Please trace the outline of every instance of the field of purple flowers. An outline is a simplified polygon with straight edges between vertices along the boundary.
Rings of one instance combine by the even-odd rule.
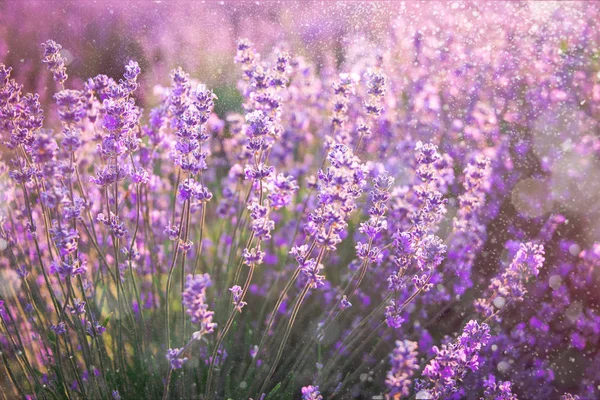
[[[0,2],[0,399],[441,399],[600,399],[600,17],[600,5],[592,2],[256,2]]]

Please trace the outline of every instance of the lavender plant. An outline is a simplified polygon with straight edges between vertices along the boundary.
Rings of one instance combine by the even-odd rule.
[[[0,391],[4,398],[51,399],[69,398],[336,399],[364,398],[385,399],[592,399],[600,397],[600,315],[597,294],[600,245],[589,230],[592,223],[569,203],[591,205],[584,187],[599,170],[600,71],[597,26],[574,12],[554,14],[542,25],[534,11],[499,5],[527,17],[524,24],[504,20],[495,31],[478,23],[481,33],[453,18],[432,18],[420,30],[390,24],[386,46],[369,52],[360,40],[353,40],[335,62],[302,55],[298,44],[256,45],[248,39],[238,39],[227,66],[236,72],[238,104],[233,107],[221,98],[222,88],[199,82],[195,69],[174,68],[170,74],[145,59],[125,61],[118,71],[83,78],[71,70],[73,53],[51,39],[39,47],[37,78],[47,86],[29,94],[18,63],[0,63],[0,359]],[[597,6],[574,8],[598,17]],[[503,13],[486,4],[490,20]],[[470,3],[463,7],[480,15],[482,8]]]

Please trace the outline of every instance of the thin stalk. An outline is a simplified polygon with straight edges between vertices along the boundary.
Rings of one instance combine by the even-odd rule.
[[[281,342],[275,359],[259,391],[259,397],[263,393],[276,369],[279,362],[288,339],[292,328],[301,306],[310,288],[309,283],[307,283],[301,293],[292,312],[288,325],[283,338]]]

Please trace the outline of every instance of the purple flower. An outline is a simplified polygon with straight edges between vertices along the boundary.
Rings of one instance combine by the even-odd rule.
[[[65,334],[67,330],[66,331],[66,326],[65,322],[60,322],[56,325],[51,325],[50,328],[53,332],[57,335]]]
[[[435,345],[432,350],[436,356],[429,363],[425,368],[422,374],[430,380],[427,387],[427,392],[435,399],[442,398],[456,391],[459,383],[465,376],[468,370],[477,371],[479,367],[479,352],[488,342],[490,338],[489,330],[489,326],[485,324],[478,324],[477,321],[471,320],[465,327],[461,336],[455,341],[451,343],[443,345],[439,348]]]
[[[128,64],[126,66],[125,64],[125,69],[124,78],[129,81],[135,81],[140,73],[142,71],[141,70],[138,63],[134,61],[130,60]]]
[[[242,301],[242,295],[243,291],[241,287],[239,285],[235,285],[229,289],[232,292],[233,302],[236,311],[237,311],[241,313],[242,312],[242,308],[247,304],[246,302]]]
[[[95,321],[92,323],[88,321],[86,323],[86,333],[91,337],[97,337],[103,334],[106,330],[106,328],[102,325],[99,322]]]
[[[405,320],[400,314],[400,307],[396,303],[395,299],[391,299],[386,307],[385,311],[386,323],[390,328],[396,329],[400,328],[402,324]]]
[[[475,301],[475,306],[478,311],[487,318],[491,317],[494,313],[493,303],[499,308],[504,306],[508,302],[516,301],[518,302],[523,301],[523,298],[527,291],[525,284],[531,277],[537,276],[545,260],[543,246],[530,243],[520,244],[519,248],[513,259],[509,265],[499,276],[492,278],[487,291],[493,296],[488,299],[480,298]]]
[[[50,266],[50,274],[58,273],[61,279],[64,280],[71,277],[85,273],[86,269],[86,263],[79,260],[74,261],[60,261],[52,262]]]
[[[302,396],[302,400],[322,400],[323,398],[319,391],[319,387],[317,386],[307,385],[309,386],[302,387],[301,392]]]
[[[443,260],[446,251],[446,247],[441,239],[434,235],[427,235],[422,241],[415,255],[417,259],[419,267],[423,270],[428,268],[433,269],[440,265]]]
[[[324,266],[321,264],[317,264],[316,260],[312,259],[308,259],[302,266],[301,269],[302,273],[307,277],[307,284],[309,288],[315,289],[319,287],[324,285],[324,281],[325,277],[323,275],[319,275],[319,273]]]
[[[76,315],[81,315],[85,314],[85,309],[86,303],[87,302],[83,301],[74,300],[75,306],[67,305],[67,307],[70,311],[71,314]]]
[[[76,90],[63,90],[54,94],[54,99],[58,107],[58,113],[61,121],[68,126],[81,123],[87,114],[85,99],[83,92]]]
[[[111,212],[108,217],[105,214],[101,213],[98,214],[96,219],[110,229],[112,235],[117,239],[121,238],[129,231],[125,228],[125,224],[121,221],[119,217]]]
[[[397,339],[396,346],[390,355],[391,369],[388,371],[385,382],[388,388],[390,397],[398,395],[405,397],[409,396],[410,388],[415,371],[419,369],[418,352],[417,354],[418,343],[406,340],[401,341]]]
[[[187,357],[181,358],[180,359],[181,353],[181,349],[177,348],[171,348],[167,350],[167,352],[166,357],[169,362],[171,370],[172,369],[180,369],[182,368],[184,363],[187,361]]]
[[[213,322],[213,318],[214,312],[208,310],[208,306],[206,303],[206,289],[211,285],[210,276],[207,274],[200,274],[196,275],[188,275],[187,277],[185,289],[182,296],[183,298],[183,305],[186,309],[186,311],[191,317],[192,323],[200,325],[200,327],[198,331],[200,335],[208,334],[213,332],[217,324]]]
[[[260,250],[261,249],[256,248],[253,248],[249,249],[244,249],[243,253],[244,263],[244,264],[249,265],[258,265],[262,264],[265,253]]]
[[[364,260],[369,263],[372,263],[376,261],[379,255],[379,251],[378,247],[370,246],[366,243],[358,242],[355,247],[356,249],[357,257],[362,260]]]
[[[484,393],[485,399],[496,400],[517,400],[517,396],[512,393],[512,385],[510,381],[504,381],[496,382],[495,376],[490,374],[487,378],[484,378]]]
[[[47,64],[48,68],[53,74],[53,78],[58,84],[63,84],[69,76],[66,74],[65,59],[60,53],[62,46],[52,40],[49,40],[42,44],[44,48],[44,57],[42,61],[43,63]]]
[[[349,300],[348,300],[346,295],[343,295],[343,296],[340,302],[340,309],[343,310],[350,308],[352,305]]]
[[[366,74],[367,82],[368,94],[369,94],[375,97],[380,97],[384,96],[386,92],[386,88],[387,78],[381,71],[370,71]]]
[[[246,115],[247,129],[247,135],[252,138],[263,136],[272,135],[273,133],[273,124],[269,117],[262,111],[258,110],[250,113]]]
[[[252,221],[252,230],[257,238],[263,240],[267,240],[271,238],[271,231],[275,228],[274,221],[268,218],[259,218]]]
[[[174,241],[178,239],[180,234],[180,229],[179,225],[171,225],[170,222],[164,230],[164,232],[171,241]]]

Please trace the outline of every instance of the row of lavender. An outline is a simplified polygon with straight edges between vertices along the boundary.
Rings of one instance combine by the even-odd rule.
[[[589,399],[598,395],[600,321],[594,291],[600,249],[595,245],[583,251],[560,235],[570,223],[563,215],[539,213],[522,218],[514,213],[515,187],[526,178],[537,182],[552,174],[563,149],[551,148],[542,158],[531,134],[542,112],[567,105],[589,133],[571,146],[592,163],[600,146],[596,135],[600,98],[594,37],[574,36],[565,40],[569,48],[532,48],[543,74],[526,74],[507,51],[500,63],[477,53],[466,63],[434,50],[438,45],[415,37],[415,65],[403,69],[394,63],[396,48],[379,56],[356,60],[349,74],[318,73],[311,64],[280,49],[262,59],[247,41],[239,41],[236,61],[241,67],[245,115],[228,115],[224,122],[211,112],[217,97],[180,69],[173,71],[171,87],[157,89],[161,104],[144,114],[135,101],[140,67],[131,61],[119,82],[100,74],[78,90],[71,90],[59,44],[46,42],[44,58],[59,88],[54,97],[60,128],[44,129],[44,115],[37,96],[23,93],[6,66],[1,66],[0,117],[10,154],[2,171],[8,180],[3,192],[1,314],[3,335],[0,339],[7,397],[154,397],[257,398],[266,397],[343,398],[362,395],[428,398],[517,398],[554,398],[569,390]]]

